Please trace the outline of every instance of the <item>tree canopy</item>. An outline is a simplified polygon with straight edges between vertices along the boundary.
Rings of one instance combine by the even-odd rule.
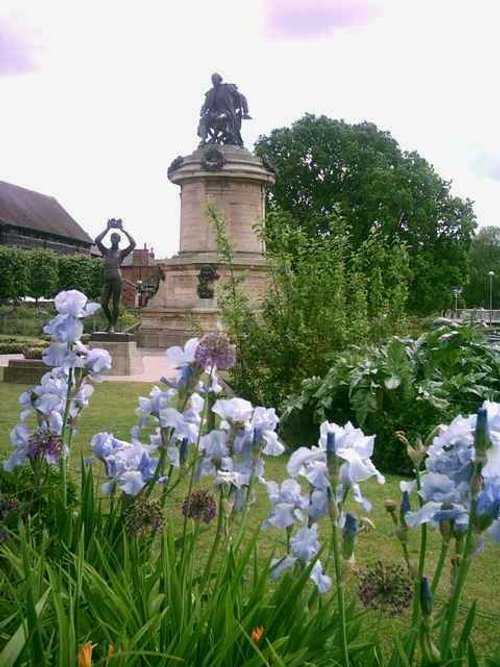
[[[469,281],[463,292],[463,298],[467,307],[480,307],[489,308],[490,271],[495,272],[491,282],[492,294],[492,304],[494,308],[498,308],[500,304],[500,294],[498,294],[500,275],[500,227],[488,226],[480,229],[472,242],[469,255]]]
[[[348,225],[354,243],[359,246],[368,238],[371,230],[379,230],[389,241],[397,240],[405,243],[410,256],[410,266],[413,275],[408,304],[414,312],[429,313],[449,305],[451,286],[465,283],[467,275],[467,253],[476,224],[471,201],[451,195],[451,183],[442,179],[428,162],[417,153],[403,151],[389,133],[380,130],[373,124],[366,122],[354,125],[342,121],[307,114],[288,128],[275,129],[267,136],[261,136],[256,143],[256,152],[269,158],[278,173],[276,184],[268,193],[268,204],[271,210],[280,209],[289,213],[312,237],[328,234],[328,221],[332,213],[339,213]]]

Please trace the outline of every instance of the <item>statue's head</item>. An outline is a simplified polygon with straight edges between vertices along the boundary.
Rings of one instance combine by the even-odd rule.
[[[221,84],[223,79],[221,75],[217,73],[213,73],[211,77],[211,80],[214,86],[217,86]]]
[[[111,245],[113,248],[117,248],[121,239],[120,235],[117,233],[112,233],[110,237]]]

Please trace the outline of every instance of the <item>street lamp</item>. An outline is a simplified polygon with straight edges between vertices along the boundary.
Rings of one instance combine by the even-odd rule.
[[[139,280],[136,281],[136,286],[138,297],[138,307],[139,311],[140,311],[142,304],[142,293],[143,281],[139,279]]]
[[[495,276],[495,272],[491,270],[488,272],[489,280],[489,300],[490,320],[490,324],[491,326],[492,318],[492,312],[493,308],[492,307],[493,303],[492,299],[493,277]]]
[[[462,293],[463,289],[459,286],[455,286],[457,287],[452,287],[451,290],[454,295],[455,305],[454,303],[455,317],[458,318],[458,296]]]

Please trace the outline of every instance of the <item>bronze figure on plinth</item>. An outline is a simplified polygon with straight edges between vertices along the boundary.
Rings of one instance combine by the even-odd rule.
[[[102,255],[104,264],[104,281],[101,299],[101,306],[108,322],[106,331],[111,333],[114,332],[119,316],[119,306],[122,284],[122,276],[120,267],[125,257],[133,251],[136,245],[134,240],[128,232],[124,229],[122,219],[114,219],[107,220],[107,225],[104,231],[96,237],[95,242]],[[118,249],[121,238],[119,233],[113,232],[110,237],[111,245],[109,248],[103,245],[102,241],[105,236],[112,229],[117,229],[123,232],[129,241],[129,245],[123,250]],[[112,301],[112,308],[110,311],[109,304],[110,298]]]
[[[251,119],[248,110],[248,104],[245,96],[240,92],[235,84],[225,83],[219,73],[214,73],[211,78],[213,86],[206,94],[204,103],[200,112],[200,119],[198,127],[198,135],[201,139],[202,146],[208,143],[216,143],[243,146],[243,141],[241,135],[241,129],[242,119]]]

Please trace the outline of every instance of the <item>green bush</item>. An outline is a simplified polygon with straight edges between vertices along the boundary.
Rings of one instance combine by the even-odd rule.
[[[43,326],[52,312],[52,307],[36,308],[33,303],[28,305],[4,306],[0,307],[0,334],[7,335],[30,337],[38,337],[42,334]]]
[[[75,254],[75,255],[58,256],[58,291],[74,289],[78,290],[88,295],[92,291],[93,275],[93,270],[92,259],[87,256]]]
[[[21,349],[23,354],[26,359],[32,359],[41,360],[45,349],[47,347],[47,343],[43,346],[25,346]]]
[[[335,356],[328,372],[323,377],[313,377],[303,382],[301,392],[290,399],[282,422],[288,440],[298,445],[314,440],[318,426],[324,419],[341,423],[350,420],[371,434],[377,434],[374,459],[377,465],[386,471],[407,473],[411,467],[405,449],[394,435],[395,431],[404,431],[412,442],[418,435],[424,438],[437,426],[450,419],[458,412],[470,413],[476,411],[485,399],[500,400],[500,351],[490,347],[483,333],[469,327],[444,323],[422,334],[418,339],[392,337],[382,344],[351,346]]]
[[[0,354],[19,354],[24,353],[24,350],[29,348],[31,350],[39,349],[42,350],[49,344],[47,340],[33,338],[29,338],[17,336],[4,336],[0,335]]]
[[[266,237],[265,226],[260,232],[268,250],[269,290],[258,310],[247,299],[232,266],[232,250],[226,236],[224,222],[214,209],[210,214],[217,233],[219,253],[230,267],[230,278],[222,287],[219,302],[227,330],[237,347],[238,366],[232,372],[232,382],[237,393],[244,394],[256,403],[282,406],[289,394],[297,392],[304,378],[327,373],[332,356],[351,343],[375,340],[406,329],[405,310],[409,277],[407,252],[404,246],[388,242],[375,230],[358,250],[353,250],[350,231],[338,217],[331,218],[329,229],[321,238],[312,238],[289,217],[282,214],[273,214],[272,237]]]
[[[27,294],[37,300],[42,297],[49,298],[53,296],[56,292],[58,287],[58,262],[57,255],[52,251],[45,249],[37,249],[26,252],[29,274],[29,284]]]
[[[0,300],[11,299],[17,299],[26,295],[29,287],[29,269],[28,258],[26,252],[15,248],[4,246],[0,246]]]

